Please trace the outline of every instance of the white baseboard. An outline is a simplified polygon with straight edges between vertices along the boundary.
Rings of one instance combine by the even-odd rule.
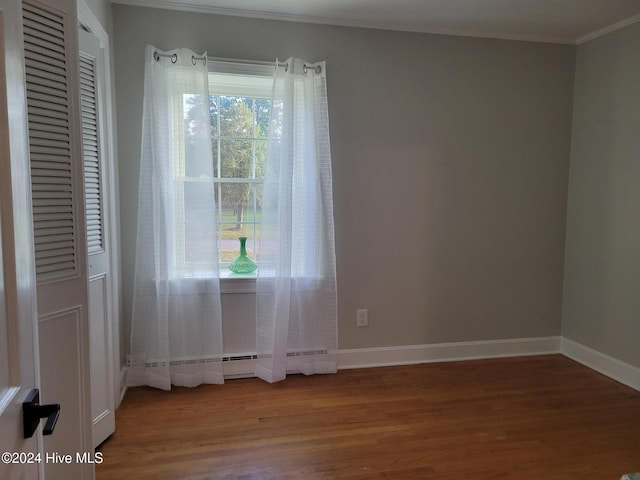
[[[339,350],[338,355],[338,369],[348,369],[438,362],[506,357],[560,353],[561,337],[539,337],[532,338],[446,343],[406,346]]]
[[[561,343],[561,353],[567,357],[634,389],[640,391],[640,369],[607,355],[578,343],[563,337]]]
[[[431,344],[420,345],[338,350],[338,370],[351,369],[467,360],[553,354],[561,354],[634,389],[640,391],[640,369],[580,344],[559,336],[545,337]],[[255,359],[243,359],[224,363],[224,374],[226,379],[250,377],[254,376],[255,366]],[[126,365],[120,372],[120,402],[126,393]]]
[[[383,347],[360,349],[346,349],[338,351],[338,369],[350,369],[450,361],[549,354],[560,353],[560,337],[538,337],[532,338],[448,343],[390,347]],[[223,363],[225,379],[252,377],[255,371],[255,360],[243,359]],[[238,354],[244,357],[248,354]]]

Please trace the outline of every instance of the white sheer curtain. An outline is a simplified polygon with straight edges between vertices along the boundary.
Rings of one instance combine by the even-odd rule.
[[[274,81],[269,139],[264,185],[261,230],[258,258],[257,300],[257,355],[256,375],[268,382],[280,381],[289,373],[334,373],[336,369],[337,339],[337,301],[331,167],[325,63],[309,64],[299,59],[289,58],[287,68],[277,67]]]
[[[204,383],[222,383],[222,337],[212,153],[207,69],[203,57],[185,49],[162,52],[148,45],[145,54],[145,74],[139,190],[138,221],[132,317],[131,346],[127,384],[132,385],[146,385],[169,390],[171,385],[194,386]]]

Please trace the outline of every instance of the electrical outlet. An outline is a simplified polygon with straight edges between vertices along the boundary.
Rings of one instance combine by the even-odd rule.
[[[358,309],[357,312],[357,327],[367,327],[368,325],[368,310],[366,309]]]

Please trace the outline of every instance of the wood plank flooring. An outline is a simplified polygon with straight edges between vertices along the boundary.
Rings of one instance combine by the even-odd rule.
[[[178,388],[168,392],[144,388],[130,389],[116,415],[116,433],[100,447],[105,462],[97,466],[97,480],[195,480],[224,479],[245,480],[290,479],[429,479],[618,480],[625,472],[640,471],[640,393],[558,355],[339,371],[336,375],[307,377],[293,376],[273,386],[256,379],[232,380],[221,386],[204,386],[193,389]]]

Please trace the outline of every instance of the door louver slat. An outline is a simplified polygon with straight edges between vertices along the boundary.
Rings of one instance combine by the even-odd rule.
[[[81,104],[83,141],[83,157],[85,180],[85,198],[87,245],[88,253],[90,254],[104,251],[103,234],[103,221],[99,138],[97,126],[98,122],[98,114],[97,91],[95,73],[96,66],[94,58],[80,54],[80,65]]]
[[[73,192],[70,128],[67,91],[68,85],[65,50],[65,17],[26,2],[23,4],[24,46],[32,189],[37,281],[63,278],[77,273]]]

